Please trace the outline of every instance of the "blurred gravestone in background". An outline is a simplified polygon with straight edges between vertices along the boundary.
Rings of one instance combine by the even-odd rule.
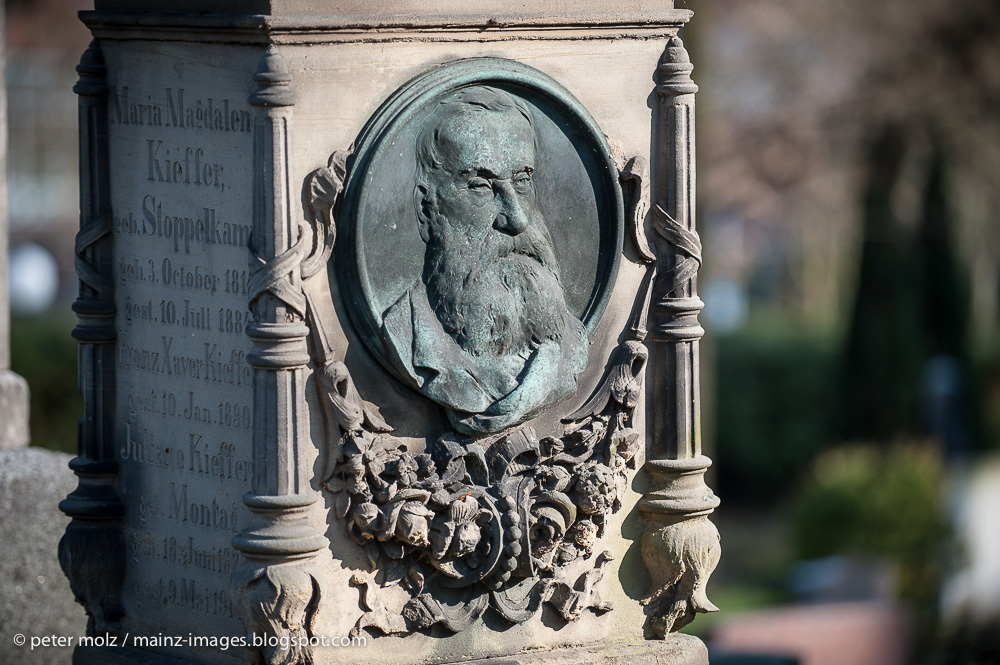
[[[15,644],[13,636],[78,635],[85,626],[85,616],[75,601],[55,556],[60,535],[68,521],[56,505],[74,485],[74,477],[67,467],[69,455],[28,446],[28,384],[10,370],[11,363],[17,364],[20,358],[11,358],[8,277],[7,89],[0,93],[0,282],[0,541],[3,545],[3,555],[0,559],[0,635],[0,661],[40,665],[62,665],[70,662],[71,650],[55,648],[33,650]],[[47,63],[51,69],[47,72],[58,79],[63,62],[41,59],[33,76],[38,86],[50,85],[47,98],[35,108],[36,112],[59,106],[58,98],[73,100],[43,69]],[[75,214],[75,187],[63,181],[63,188],[52,182],[47,184],[58,196],[39,191],[30,192],[31,208],[43,211],[53,199],[71,216]],[[62,135],[48,137],[56,142],[51,160],[65,172],[73,173],[72,125],[62,119]],[[35,147],[26,148],[21,142],[25,138],[23,130],[25,95],[13,94],[14,120],[11,129],[15,149],[21,158],[34,154]],[[13,205],[15,238],[19,223],[38,223],[38,215],[25,217],[17,205]],[[11,191],[15,200],[28,192],[24,181],[14,176]],[[61,367],[63,377],[71,373],[72,363]],[[20,272],[10,275],[13,282],[28,276]],[[45,402],[35,405],[44,419]],[[15,57],[15,70],[26,62]],[[15,262],[13,270],[24,269]]]
[[[16,260],[27,269],[13,276],[18,308],[11,321],[12,367],[30,382],[32,444],[72,453],[82,406],[74,374],[66,368],[75,366],[76,346],[69,335],[74,323],[70,305],[76,292],[73,245],[78,221],[79,196],[76,175],[78,167],[76,99],[72,92],[78,55],[91,38],[75,14],[88,4],[78,0],[7,0],[6,44],[9,132],[10,211],[10,248]],[[49,295],[54,287],[55,302],[39,297]],[[49,265],[55,258],[55,275]]]

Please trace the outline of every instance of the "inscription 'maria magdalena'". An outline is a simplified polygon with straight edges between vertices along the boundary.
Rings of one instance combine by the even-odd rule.
[[[253,126],[250,110],[237,108],[226,98],[216,99],[212,97],[186,99],[184,89],[165,88],[162,102],[147,94],[144,101],[138,101],[130,98],[128,86],[109,86],[108,94],[110,109],[109,119],[117,124],[202,130],[251,133]]]

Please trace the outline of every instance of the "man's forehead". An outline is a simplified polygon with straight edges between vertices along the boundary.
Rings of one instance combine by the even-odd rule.
[[[526,167],[534,168],[535,151],[533,134],[530,124],[516,109],[501,111],[481,111],[465,113],[451,117],[442,126],[439,133],[439,150],[446,169],[462,171],[474,166],[492,170],[498,168],[502,171],[519,170]]]

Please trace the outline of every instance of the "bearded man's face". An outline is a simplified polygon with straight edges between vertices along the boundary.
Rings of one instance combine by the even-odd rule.
[[[437,150],[442,165],[433,171],[419,202],[427,247],[423,276],[430,303],[444,327],[466,351],[474,355],[517,356],[526,359],[542,342],[562,338],[566,307],[547,228],[536,203],[534,186],[535,148],[531,125],[517,110],[471,112],[448,118],[437,132]]]

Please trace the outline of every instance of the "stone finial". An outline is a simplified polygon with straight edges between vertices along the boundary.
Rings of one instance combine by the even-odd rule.
[[[697,93],[698,88],[691,76],[693,65],[681,39],[675,36],[669,40],[657,68],[657,92],[662,95],[668,96]]]
[[[248,103],[254,106],[275,107],[282,107],[293,106],[297,100],[289,85],[292,78],[284,59],[272,44],[260,59],[257,71],[253,76],[253,80],[258,84],[258,89],[248,97]]]

